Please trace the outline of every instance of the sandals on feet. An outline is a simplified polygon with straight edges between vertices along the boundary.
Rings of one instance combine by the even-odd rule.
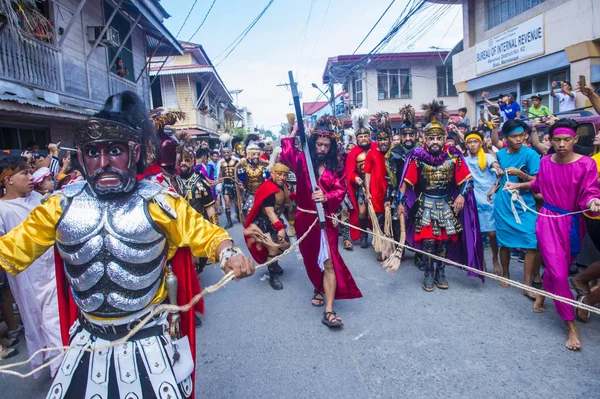
[[[324,300],[323,296],[320,292],[316,291],[315,290],[314,295],[311,301],[312,306],[319,307],[325,306],[324,305]]]
[[[2,360],[10,358],[17,355],[20,352],[15,348],[0,348],[0,360]]]
[[[575,313],[576,319],[580,322],[585,323],[589,323],[591,322],[590,317],[591,319],[591,313],[592,312],[577,308]],[[586,318],[585,319],[580,317],[578,313],[580,311],[581,311],[585,312],[586,316]],[[585,296],[582,296],[578,298],[577,301],[583,304],[584,302]]]
[[[343,327],[343,323],[340,318],[336,317],[336,312],[332,311],[330,312],[324,312],[324,316],[322,320],[322,323],[327,326],[332,328],[336,328]]]

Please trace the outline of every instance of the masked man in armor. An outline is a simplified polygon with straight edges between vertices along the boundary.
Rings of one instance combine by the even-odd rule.
[[[445,258],[451,252],[455,261],[483,271],[483,249],[477,221],[477,212],[473,194],[471,174],[460,151],[453,147],[445,147],[446,131],[443,125],[436,120],[445,113],[445,107],[434,101],[430,104],[424,105],[425,117],[430,121],[424,130],[425,140],[425,147],[417,147],[407,157],[401,185],[398,194],[398,214],[402,217],[408,213],[409,226],[406,234],[413,233],[408,244],[417,243],[426,253]],[[448,282],[445,275],[445,262],[430,257],[425,261],[423,289],[428,292],[433,291],[435,285],[441,289],[448,289]],[[413,202],[408,200],[408,191],[414,191],[416,200]]]
[[[288,177],[289,168],[280,163],[276,163],[272,169],[271,178],[263,183],[256,192],[255,200],[246,220],[244,234],[247,245],[254,259],[261,264],[279,255],[289,248],[290,242],[285,230],[286,227],[282,219],[282,214],[290,202],[286,181]],[[284,288],[279,278],[283,273],[283,268],[276,262],[268,265],[270,286],[277,291]]]
[[[375,115],[378,132],[376,138],[377,148],[369,151],[366,156],[364,167],[365,177],[366,196],[374,211],[378,220],[370,220],[373,224],[378,223],[383,232],[384,226],[386,204],[386,192],[388,183],[386,163],[386,157],[391,145],[391,121],[387,112],[381,112]],[[384,260],[379,253],[377,257],[379,261]]]
[[[370,116],[367,109],[361,108],[353,111],[352,116],[352,121],[356,139],[356,146],[348,153],[345,164],[347,181],[348,193],[352,206],[350,210],[349,219],[351,224],[364,230],[368,229],[368,210],[366,201],[364,181],[364,164],[367,153],[370,149],[377,149],[377,144],[371,141],[371,130],[369,122]],[[354,241],[360,238],[360,245],[363,249],[368,247],[368,237],[367,233],[351,228],[350,233],[351,239]]]
[[[142,101],[134,92],[123,92],[108,99],[102,111],[85,121],[75,132],[74,139],[86,181],[68,185],[56,192],[32,212],[23,223],[0,239],[0,266],[13,275],[25,270],[34,260],[55,244],[57,253],[56,277],[63,343],[72,346],[65,354],[47,398],[77,398],[88,397],[111,398],[185,398],[193,396],[193,388],[195,341],[193,311],[178,313],[159,313],[126,343],[109,348],[110,343],[123,337],[158,305],[167,302],[183,306],[197,292],[198,282],[190,257],[179,253],[187,246],[195,256],[206,256],[220,263],[225,272],[232,270],[238,279],[253,274],[253,261],[243,256],[223,229],[207,221],[181,197],[150,181],[137,181],[136,172],[143,174],[147,151],[158,152],[157,141]]]
[[[411,150],[416,147],[418,131],[414,123],[415,110],[411,105],[407,105],[400,110],[400,114],[403,118],[404,122],[399,131],[399,143],[393,146],[386,156],[387,163],[386,163],[388,174],[388,183],[386,195],[386,202],[390,204],[392,211],[392,223],[394,238],[397,242],[400,237],[400,226],[397,212],[399,183],[404,169],[406,158]],[[418,252],[414,257],[418,265],[422,267],[421,261],[422,257]]]
[[[221,193],[225,202],[225,211],[227,222],[225,229],[230,229],[233,225],[231,217],[231,202],[235,203],[237,196],[237,192],[235,180],[236,166],[239,161],[236,159],[232,158],[231,137],[229,134],[223,134],[221,137],[222,148],[221,148],[223,159],[220,161],[219,174],[222,185]]]
[[[205,176],[201,173],[195,171],[196,160],[194,150],[187,147],[182,150],[181,157],[181,162],[178,174],[176,178],[179,193],[197,212],[202,214],[207,219],[215,225],[219,226],[218,215],[214,206],[215,202],[212,196],[211,187]]]
[[[236,166],[236,178],[244,192],[241,211],[244,218],[245,219],[253,205],[256,192],[261,185],[269,178],[269,169],[260,163],[261,149],[258,143],[258,135],[249,135],[246,146],[246,158],[243,158]]]

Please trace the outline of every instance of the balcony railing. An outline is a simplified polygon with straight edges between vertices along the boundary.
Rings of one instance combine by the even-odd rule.
[[[217,131],[217,123],[210,115],[206,115],[199,111],[196,111],[196,118],[197,124],[200,128],[211,131]]]
[[[61,88],[60,78],[59,51],[50,45],[41,42],[35,39],[28,39],[24,40],[19,38],[15,39],[10,35],[8,30],[4,30],[0,35],[0,77],[35,86],[36,87],[59,91]]]
[[[109,82],[110,88],[109,86],[110,95],[116,94],[127,90],[135,92],[137,91],[137,87],[135,83],[134,83],[111,72],[109,72]]]

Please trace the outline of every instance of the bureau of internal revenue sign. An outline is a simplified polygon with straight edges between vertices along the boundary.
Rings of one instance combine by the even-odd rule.
[[[477,75],[483,74],[493,70],[503,68],[507,66],[544,53],[545,52],[544,39],[544,15],[541,14],[507,30],[476,45],[476,61]]]

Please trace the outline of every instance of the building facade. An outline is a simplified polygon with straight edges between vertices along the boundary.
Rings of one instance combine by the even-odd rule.
[[[554,113],[559,112],[558,101],[550,97],[552,81],[570,81],[574,90],[581,74],[587,77],[587,83],[600,83],[600,30],[597,26],[600,19],[600,5],[597,0],[462,0],[464,36],[462,46],[452,57],[454,69],[454,82],[459,95],[459,105],[467,107],[470,115],[478,115],[483,108],[482,92],[487,91],[489,100],[494,100],[502,93],[512,93],[523,107],[533,94],[539,94],[544,104]],[[576,108],[584,107],[586,102],[584,96],[576,96]],[[525,108],[523,114],[528,116]]]
[[[340,56],[329,58],[323,74],[323,83],[341,84],[343,88],[348,94],[344,101],[344,113],[348,117],[353,109],[360,107],[366,107],[372,113],[383,111],[390,112],[395,128],[400,121],[398,113],[399,109],[406,105],[411,104],[418,112],[422,104],[427,103],[436,98],[441,101],[447,106],[450,113],[455,113],[458,107],[458,98],[453,84],[452,65],[443,64],[449,52],[417,52],[364,55]]]
[[[29,141],[35,141],[42,150],[50,142],[62,141],[64,146],[72,147],[72,131],[79,121],[101,109],[106,99],[112,94],[127,90],[137,92],[150,107],[148,64],[148,54],[183,54],[183,49],[161,22],[170,15],[160,6],[159,0],[130,0],[126,1],[98,0],[55,0],[36,3],[39,9],[54,28],[49,32],[22,32],[22,36],[13,35],[9,29],[0,30],[0,148],[19,154]]]
[[[156,57],[152,59],[153,66],[150,67],[150,76],[156,77],[151,88],[152,108],[163,107],[167,109],[178,109],[186,113],[186,119],[179,122],[173,127],[189,132],[195,139],[207,138],[217,140],[220,132],[234,129],[242,119],[232,102],[232,97],[217,72],[208,56],[200,44],[181,42],[185,54],[171,57]]]

